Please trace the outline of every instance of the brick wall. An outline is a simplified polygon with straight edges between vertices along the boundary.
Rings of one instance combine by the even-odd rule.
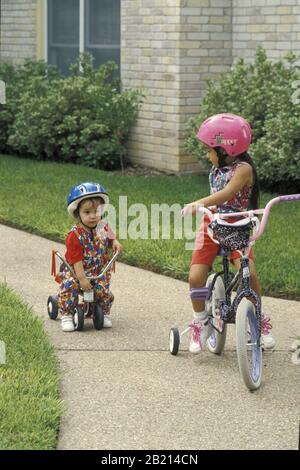
[[[180,158],[178,143],[180,127],[179,104],[179,95],[180,81],[179,77],[180,59],[179,41],[180,33],[180,0],[122,0],[121,5],[121,72],[122,80],[125,87],[142,87],[145,94],[145,100],[139,115],[138,123],[133,130],[129,146],[129,153],[132,161],[162,169],[172,170],[178,167]]]
[[[125,87],[143,87],[145,95],[145,101],[140,113],[138,122],[133,130],[129,145],[130,156],[133,161],[146,165],[171,171],[191,172],[199,170],[199,165],[195,158],[186,154],[183,146],[186,124],[189,118],[199,112],[200,95],[205,91],[205,83],[208,78],[219,78],[221,72],[226,71],[231,64],[231,0],[122,0],[122,38],[121,75]]]
[[[179,112],[180,120],[179,151],[180,159],[177,171],[184,173],[199,171],[199,165],[193,157],[185,154],[184,145],[186,134],[186,125],[190,117],[199,113],[200,107],[200,99],[204,95],[208,79],[216,80],[220,78],[221,73],[228,71],[232,63],[232,43],[231,20],[232,15],[231,0],[186,0],[181,2],[180,19],[180,32],[181,36],[179,44],[180,56],[179,81]]]
[[[270,58],[277,59],[292,49],[296,54],[300,54],[300,0],[232,0],[233,8],[232,28],[233,44],[232,52],[234,61],[239,57],[243,57],[247,59],[252,59],[259,44],[262,44]]]
[[[36,0],[0,0],[1,8],[0,37],[0,61],[5,62],[22,63],[25,58],[36,58]]]

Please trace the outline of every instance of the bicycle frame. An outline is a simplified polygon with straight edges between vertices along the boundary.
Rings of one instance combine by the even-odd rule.
[[[258,333],[259,339],[261,334],[261,303],[259,298],[255,292],[250,288],[250,273],[249,266],[248,249],[242,250],[241,263],[241,267],[232,280],[230,279],[229,264],[228,257],[231,252],[223,250],[222,254],[223,258],[223,272],[216,274],[209,289],[203,288],[197,289],[193,289],[192,298],[204,300],[211,300],[212,294],[217,277],[224,274],[225,301],[221,302],[220,308],[221,318],[225,323],[235,323],[235,319],[238,306],[243,298],[252,299],[255,306],[256,313],[258,318]],[[250,243],[255,241],[263,234],[268,219],[271,208],[276,204],[281,202],[300,201],[300,194],[293,194],[276,197],[269,201],[265,208],[235,213],[222,213],[216,214],[212,213],[210,209],[214,209],[217,207],[206,208],[200,205],[197,210],[207,215],[211,222],[215,216],[221,219],[225,219],[229,217],[252,217],[257,214],[262,214],[262,219],[260,225],[256,233],[250,237]],[[232,291],[237,284],[240,278],[242,282],[242,288],[236,295],[232,303],[231,296]],[[185,215],[184,208],[182,214]]]
[[[261,303],[259,298],[255,291],[250,286],[250,279],[249,258],[247,254],[243,253],[241,259],[241,264],[240,268],[232,278],[229,268],[229,258],[230,253],[224,250],[221,254],[223,257],[223,271],[216,274],[210,288],[207,296],[207,300],[211,299],[212,294],[216,280],[218,276],[223,276],[225,291],[225,300],[221,301],[220,308],[220,319],[226,323],[235,323],[235,319],[238,306],[244,296],[250,301],[252,298],[254,304],[258,321],[258,333],[259,339],[261,334]],[[238,286],[241,281],[241,289],[237,292],[232,302],[231,298],[232,291]],[[213,324],[213,326],[220,334],[222,332]],[[216,315],[214,311],[212,315]]]

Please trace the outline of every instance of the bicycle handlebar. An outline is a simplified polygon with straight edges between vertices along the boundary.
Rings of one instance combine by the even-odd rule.
[[[218,213],[217,217],[223,219],[231,217],[252,217],[256,214],[263,214],[263,216],[258,230],[256,234],[250,237],[250,241],[255,241],[261,236],[265,229],[268,219],[271,208],[276,204],[281,202],[300,201],[300,194],[295,194],[291,195],[287,195],[279,196],[270,200],[267,204],[264,209],[249,210],[249,211],[230,213]],[[212,211],[207,208],[203,207],[199,207],[197,211],[205,213],[209,218],[211,222],[217,216]],[[216,206],[212,206],[211,209],[212,209]]]

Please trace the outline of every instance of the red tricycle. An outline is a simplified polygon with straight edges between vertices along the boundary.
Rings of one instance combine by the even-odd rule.
[[[78,302],[72,313],[75,330],[82,331],[84,327],[84,321],[89,318],[93,320],[94,327],[97,331],[103,329],[104,319],[104,314],[100,302],[95,300],[95,294],[93,289],[89,291],[84,291],[80,290]],[[52,255],[52,274],[54,275],[56,282],[61,283],[61,278],[60,274],[56,274],[55,263],[55,257],[59,258],[62,263],[59,270],[61,273],[66,268],[76,277],[75,273],[73,269],[58,251],[53,250]],[[50,318],[55,321],[59,313],[58,300],[58,295],[49,296],[47,302],[47,311]],[[91,277],[87,278],[93,286],[96,280],[101,278],[112,265],[117,257],[118,253],[117,251],[112,258],[102,271],[99,276]]]

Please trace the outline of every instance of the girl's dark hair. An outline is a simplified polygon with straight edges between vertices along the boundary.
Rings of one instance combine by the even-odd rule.
[[[259,206],[259,199],[260,191],[258,178],[256,169],[253,160],[247,152],[245,152],[235,157],[241,161],[248,163],[252,167],[253,173],[253,178],[254,178],[250,200],[250,209],[257,209]],[[219,162],[219,166],[220,168],[229,164],[225,162],[228,156],[228,155],[223,148],[219,147],[214,148],[217,154]]]

